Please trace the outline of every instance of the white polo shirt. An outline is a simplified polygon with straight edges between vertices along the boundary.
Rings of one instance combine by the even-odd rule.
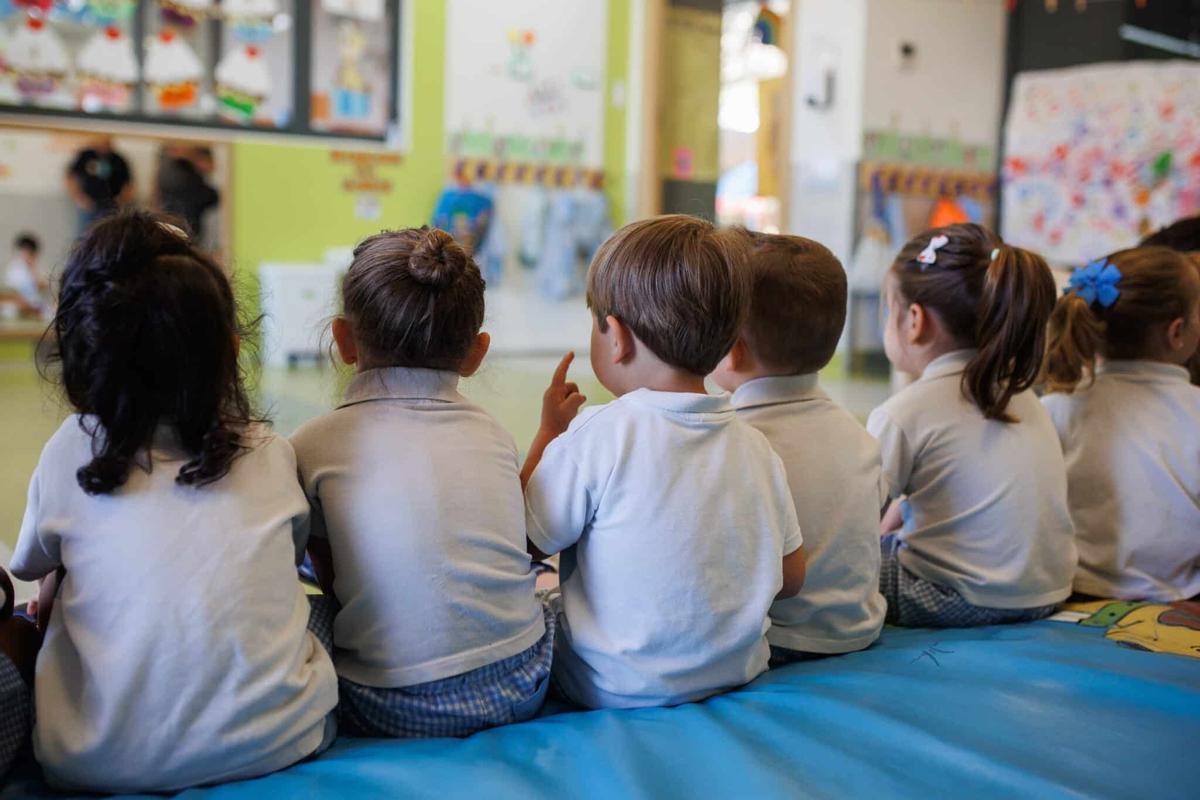
[[[880,440],[883,469],[892,497],[906,496],[899,562],[919,577],[953,589],[973,605],[1002,609],[1034,608],[1060,602],[1070,595],[1076,555],[1068,506],[1065,463],[1049,415],[1031,390],[1012,397],[1008,410],[1017,423],[988,420],[962,392],[962,375],[974,351],[966,350],[945,354],[928,365],[921,378],[887,401],[870,416],[867,429]]]
[[[227,476],[205,487],[180,486],[174,481],[186,458],[172,433],[163,428],[150,452],[150,471],[134,467],[125,485],[109,495],[89,496],[76,484],[76,470],[90,460],[92,442],[72,415],[46,444],[31,482],[27,510],[10,568],[18,578],[35,581],[62,566],[67,569],[36,665],[34,751],[52,785],[110,792],[168,792],[196,785],[251,777],[278,770],[312,754],[323,741],[327,716],[337,703],[336,677],[327,652],[306,629],[310,609],[295,571],[307,535],[308,507],[297,481],[294,454],[287,441],[256,429],[257,445],[234,461]]]
[[[603,406],[583,410],[564,435],[552,442],[526,488],[529,539],[548,555],[566,550],[561,564],[563,616],[556,649],[555,678],[571,698],[589,707],[632,707],[680,704],[746,683],[766,669],[769,655],[766,633],[771,602],[782,586],[782,558],[801,546],[801,535],[782,464],[764,437],[737,417],[727,397],[639,389]]]
[[[1061,438],[1067,466],[1070,504],[1080,559],[1074,587],[1079,591],[1103,597],[1173,601],[1200,595],[1200,389],[1191,384],[1186,369],[1163,363],[1140,361],[1113,361],[1098,367],[1094,384],[1081,386],[1074,394],[1052,394],[1043,399]]]
[[[454,676],[518,654],[536,643],[546,632],[526,546],[524,510],[516,448],[511,437],[488,414],[458,393],[456,373],[423,369],[388,368],[356,374],[340,408],[301,427],[293,436],[302,482],[313,508],[313,536],[327,538],[333,555],[334,593],[341,606],[334,626],[335,662],[339,675],[370,687],[403,687]]]
[[[731,397],[739,416],[764,434],[784,463],[805,542],[808,567],[804,587],[798,596],[775,602],[771,610],[772,626],[767,636],[771,644],[792,650],[819,653],[842,653],[863,649],[876,640],[884,622],[886,602],[879,592],[880,555],[879,536],[880,514],[888,494],[882,476],[878,443],[853,416],[832,401],[819,386],[816,373],[796,376],[765,377],[744,383]]]

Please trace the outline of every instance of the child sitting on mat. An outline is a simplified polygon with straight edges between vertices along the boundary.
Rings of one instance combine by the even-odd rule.
[[[342,287],[343,315],[333,322],[332,333],[342,360],[357,369],[340,408],[305,425],[293,435],[303,485],[313,507],[313,535],[308,549],[328,600],[341,694],[340,717],[345,731],[357,735],[400,737],[466,736],[482,729],[530,718],[540,709],[548,687],[553,645],[553,622],[535,596],[535,577],[525,545],[525,522],[517,450],[511,436],[487,413],[458,393],[459,379],[476,373],[489,349],[489,335],[480,331],[484,318],[484,282],[475,261],[443,230],[411,229],[374,235],[358,246]]]
[[[774,663],[864,649],[877,639],[884,620],[886,604],[879,592],[879,519],[887,495],[881,472],[879,445],[854,417],[831,400],[819,387],[817,372],[828,364],[837,346],[846,318],[847,280],[841,264],[825,246],[802,237],[749,234],[752,251],[746,267],[751,284],[749,315],[733,348],[712,377],[731,397],[739,416],[763,433],[784,462],[804,538],[808,564],[803,591],[797,597],[776,602],[771,609],[770,641]]]
[[[36,666],[34,752],[55,787],[108,792],[163,792],[270,773],[317,753],[335,737],[336,676],[328,654],[308,630],[309,605],[294,572],[307,533],[308,506],[298,484],[293,448],[254,420],[238,366],[239,327],[232,289],[222,269],[191,244],[181,231],[146,213],[135,213],[99,222],[80,241],[65,267],[54,329],[65,394],[75,411],[46,444],[31,481],[28,504],[10,568],[19,579],[58,581],[58,594],[42,591],[38,614],[49,621]]]
[[[1108,598],[1172,601],[1200,595],[1200,394],[1185,368],[1200,343],[1200,274],[1187,257],[1163,246],[1122,251],[1076,271],[1052,318],[1046,369],[1049,395],[1043,400],[1055,423],[1066,456],[1069,498],[1080,558],[1073,585],[1078,592]]]
[[[733,345],[745,317],[748,295],[742,262],[746,256],[744,237],[688,216],[668,216],[629,224],[601,246],[588,273],[588,302],[593,314],[591,357],[596,376],[618,399],[583,412],[564,429],[582,400],[573,384],[566,383],[567,356],[546,393],[542,424],[525,465],[528,535],[536,555],[563,552],[561,595],[553,600],[561,628],[554,667],[555,683],[571,700],[592,708],[672,705],[699,699],[748,682],[766,669],[770,650],[765,636],[772,599],[796,595],[803,581],[804,557],[799,526],[782,464],[763,435],[738,418],[727,396],[708,396],[703,382]]]
[[[881,590],[888,602],[888,621],[901,625],[945,627],[981,625],[1043,618],[1069,596],[1076,557],[1067,500],[1065,464],[1048,414],[1030,389],[1041,370],[1046,324],[1055,304],[1055,282],[1044,260],[1034,253],[1007,245],[985,228],[970,223],[930,230],[909,241],[895,260],[885,284],[885,348],[893,366],[917,380],[872,413],[867,427],[881,442],[883,469],[899,514],[889,513],[886,528],[900,527],[882,538]]]

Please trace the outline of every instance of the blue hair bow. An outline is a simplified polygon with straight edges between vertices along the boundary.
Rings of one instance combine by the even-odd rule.
[[[1120,270],[1105,259],[1099,259],[1089,263],[1086,267],[1076,269],[1072,274],[1067,292],[1074,291],[1076,295],[1090,305],[1098,302],[1104,308],[1109,308],[1116,302],[1120,294],[1117,284],[1123,276]]]

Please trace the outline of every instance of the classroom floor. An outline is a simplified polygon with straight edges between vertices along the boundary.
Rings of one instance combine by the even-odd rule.
[[[29,478],[44,444],[67,412],[53,387],[40,380],[31,362],[15,361],[0,364],[0,414],[5,421],[0,428],[0,512],[0,563],[7,564],[21,524]],[[541,395],[558,359],[550,357],[524,357],[502,356],[489,359],[478,375],[463,382],[462,392],[491,412],[509,430],[522,449],[531,441],[539,420]],[[282,434],[290,434],[299,424],[334,407],[348,375],[328,366],[263,371],[256,384],[260,405]],[[825,377],[822,384],[833,397],[862,419],[889,395],[887,382]],[[586,354],[581,354],[572,369],[571,375],[592,404],[610,399],[588,369]]]

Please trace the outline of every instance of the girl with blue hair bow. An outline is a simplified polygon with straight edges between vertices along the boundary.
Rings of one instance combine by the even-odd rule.
[[[1172,601],[1200,595],[1200,446],[1200,388],[1192,385],[1186,365],[1195,357],[1200,340],[1200,270],[1186,255],[1163,247],[1144,247],[1116,253],[1076,271],[1052,315],[1045,374],[1049,394],[1043,401],[1050,412],[1064,450],[1068,472],[1068,497],[1077,538],[1079,563],[1074,582],[1076,592],[1108,598]]]

